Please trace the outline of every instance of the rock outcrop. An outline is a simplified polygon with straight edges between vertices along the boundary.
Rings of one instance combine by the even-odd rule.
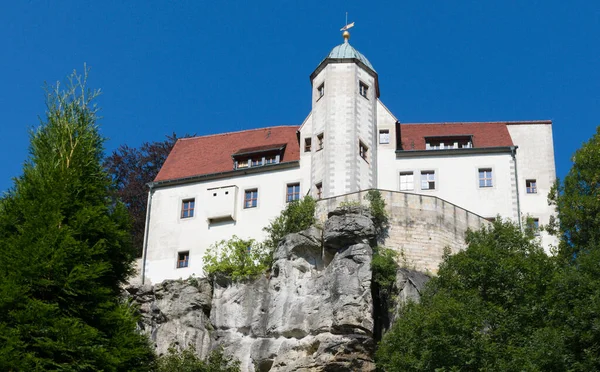
[[[182,347],[192,344],[203,358],[214,346],[221,345],[230,354],[241,361],[242,371],[371,371],[375,369],[373,358],[375,345],[374,302],[372,297],[371,262],[376,230],[369,213],[360,207],[345,207],[332,212],[322,229],[313,228],[286,236],[274,253],[274,264],[270,275],[246,283],[232,283],[220,278],[211,284],[207,279],[166,281],[153,287],[131,285],[125,289],[139,306],[142,317],[139,328],[151,337],[159,354],[165,353],[170,345]],[[400,268],[396,285],[400,292],[398,304],[417,299],[428,276]]]

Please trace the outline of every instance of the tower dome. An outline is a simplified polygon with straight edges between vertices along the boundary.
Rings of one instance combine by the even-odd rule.
[[[333,48],[329,54],[327,58],[336,59],[356,59],[363,63],[369,68],[375,72],[373,67],[366,57],[349,44],[347,40],[345,42]]]

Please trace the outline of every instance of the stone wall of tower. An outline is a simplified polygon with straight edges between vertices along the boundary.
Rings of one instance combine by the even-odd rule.
[[[376,166],[377,162],[376,129],[376,99],[375,78],[356,63],[329,63],[313,80],[312,136],[313,140],[311,179],[312,185],[323,183],[323,197],[329,197],[370,188],[377,186]],[[367,87],[366,98],[360,94],[360,83]],[[365,160],[360,153],[360,142],[366,151]],[[323,149],[319,147],[319,138],[323,135]],[[324,93],[322,97],[319,89],[324,83]]]

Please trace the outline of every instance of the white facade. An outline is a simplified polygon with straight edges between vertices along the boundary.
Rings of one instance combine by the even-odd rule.
[[[400,150],[401,125],[393,114],[379,100],[378,77],[369,62],[346,42],[332,51],[311,76],[312,88],[312,110],[297,131],[297,160],[282,165],[258,167],[249,172],[241,170],[169,179],[151,184],[142,273],[144,279],[155,284],[163,280],[203,275],[202,258],[206,250],[214,243],[232,236],[261,240],[265,237],[262,229],[285,208],[289,185],[298,185],[300,197],[309,193],[317,198],[328,198],[372,188],[435,196],[485,218],[500,216],[517,221],[528,216],[537,219],[540,225],[548,223],[553,210],[546,204],[546,197],[555,177],[551,122],[503,123],[509,131],[502,144],[479,147],[477,141],[469,142],[469,148],[442,150]],[[546,248],[556,243],[554,238],[541,234],[540,238]],[[248,191],[256,191],[256,204],[248,205]],[[479,130],[499,123],[477,123]],[[194,201],[192,217],[186,209],[191,207],[190,201]],[[485,134],[479,133],[477,139],[484,138]],[[237,166],[232,157],[232,169]],[[223,140],[224,149],[230,144]]]

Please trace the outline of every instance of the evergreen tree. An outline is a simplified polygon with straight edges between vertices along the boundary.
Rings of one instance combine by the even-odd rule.
[[[59,85],[46,91],[46,116],[37,130],[31,132],[30,157],[25,163],[22,176],[15,180],[14,186],[0,201],[0,336],[0,370],[15,371],[57,370],[66,371],[133,371],[146,369],[154,357],[146,339],[135,331],[136,320],[131,309],[119,300],[120,286],[132,272],[134,253],[129,232],[129,217],[123,205],[111,199],[112,183],[102,165],[103,141],[96,124],[97,114],[94,99],[99,92],[85,88],[86,74],[82,77],[73,72],[64,90]]]

